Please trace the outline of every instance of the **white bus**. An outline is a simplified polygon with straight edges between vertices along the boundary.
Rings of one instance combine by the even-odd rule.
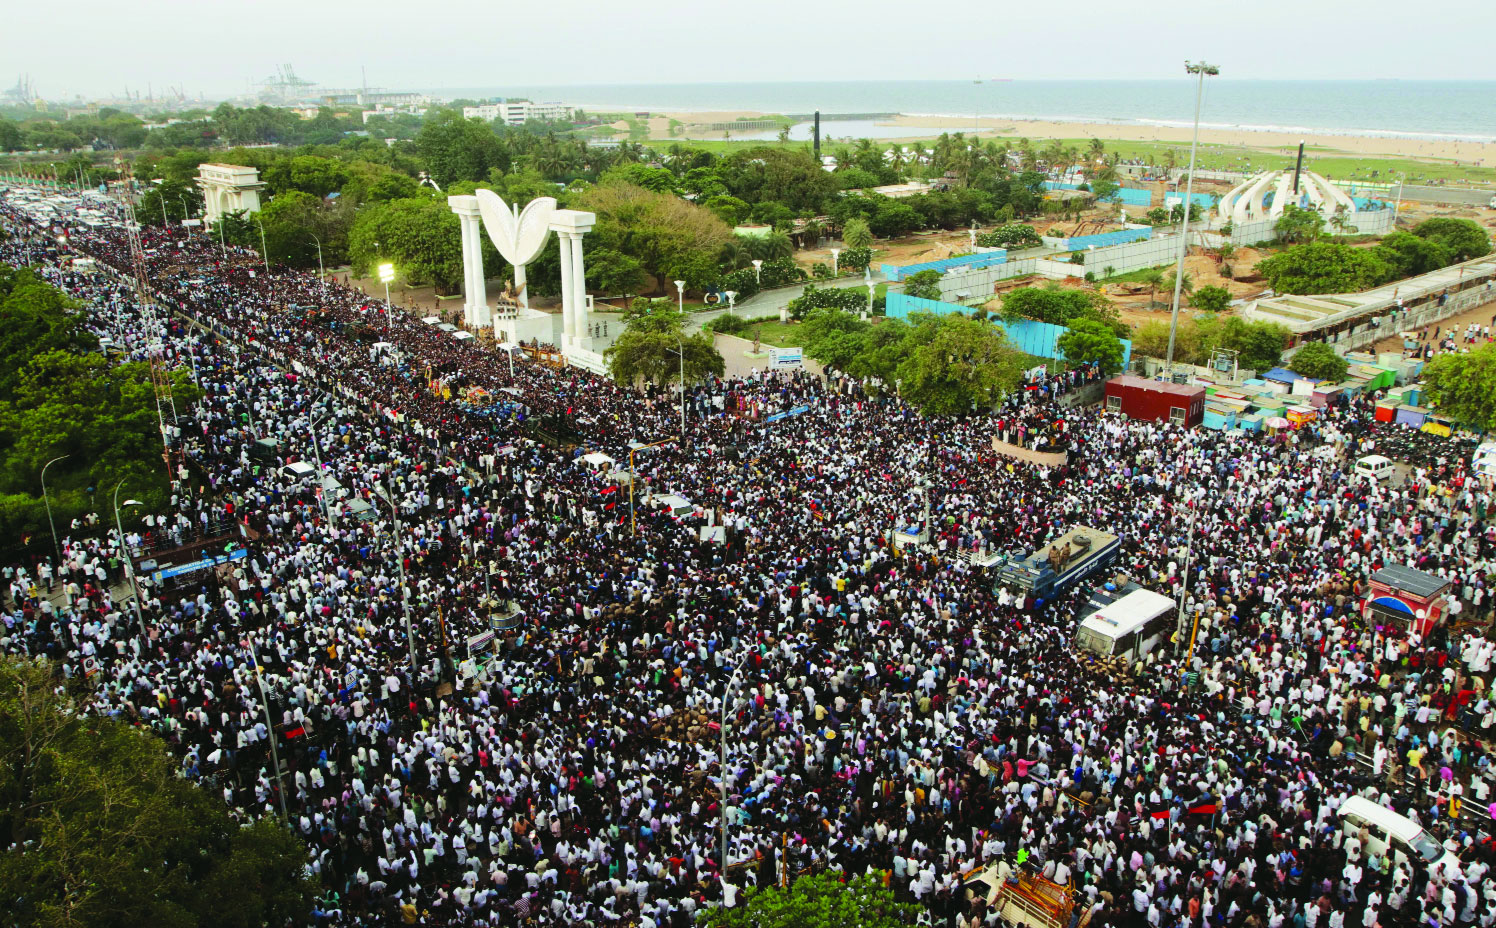
[[[1176,603],[1169,597],[1140,587],[1093,612],[1080,621],[1076,638],[1076,647],[1104,657],[1127,654],[1135,661],[1147,654],[1166,638],[1173,623]]]

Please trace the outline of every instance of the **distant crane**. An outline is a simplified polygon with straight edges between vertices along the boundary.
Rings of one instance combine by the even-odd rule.
[[[316,83],[299,77],[290,63],[278,65],[275,75],[258,82],[264,94],[282,101],[291,101],[305,96],[310,88],[316,87]]]

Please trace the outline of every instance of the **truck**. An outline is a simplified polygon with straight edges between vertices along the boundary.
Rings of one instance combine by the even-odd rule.
[[[1036,599],[1047,601],[1074,583],[1111,565],[1122,547],[1118,535],[1085,526],[1077,526],[1024,557],[977,553],[970,555],[969,560],[975,566],[987,569],[991,572],[994,591],[1005,587],[1013,592],[1033,595]]]
[[[1100,605],[1079,623],[1075,642],[1076,648],[1103,657],[1126,656],[1133,661],[1140,659],[1167,638],[1174,624],[1177,603],[1170,597],[1130,584],[1121,596],[1108,602],[1109,597],[1093,600],[1092,605]]]

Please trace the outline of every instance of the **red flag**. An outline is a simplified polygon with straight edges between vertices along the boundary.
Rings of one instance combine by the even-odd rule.
[[[1219,810],[1218,804],[1213,803],[1209,803],[1191,808],[1187,811],[1191,814],[1198,814],[1211,815],[1216,814]]]

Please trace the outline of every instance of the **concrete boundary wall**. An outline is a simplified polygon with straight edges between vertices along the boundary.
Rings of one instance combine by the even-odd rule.
[[[960,302],[959,293],[968,293],[968,299],[975,300],[980,298],[983,303],[992,296],[994,285],[1000,281],[1037,273],[1040,259],[1028,258],[962,273],[955,272],[944,275],[939,283],[942,300],[950,302]]]

